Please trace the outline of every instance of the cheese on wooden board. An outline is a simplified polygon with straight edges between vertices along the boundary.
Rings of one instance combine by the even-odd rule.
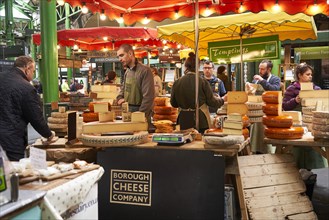
[[[102,85],[102,91],[104,92],[108,92],[117,93],[117,86],[115,85]]]
[[[131,112],[122,112],[122,118],[123,122],[131,122]]]
[[[229,103],[227,107],[227,114],[236,113],[238,113],[242,115],[246,115],[248,111],[248,109],[246,105],[244,104],[231,104]]]
[[[91,91],[94,92],[102,92],[103,91],[103,87],[100,85],[91,85]]]
[[[242,104],[248,101],[248,96],[246,92],[244,91],[229,91],[227,94],[227,100],[228,104]]]
[[[329,99],[329,90],[316,90],[316,92],[312,91],[301,91],[300,90],[299,97],[303,99],[304,98],[324,98]]]
[[[274,116],[267,115],[263,116],[263,124],[267,126],[267,127],[284,128],[290,128],[292,126],[293,122],[293,118],[290,116],[284,115],[278,116]]]
[[[268,115],[275,115],[277,116],[282,115],[282,104],[274,104],[266,103],[263,107],[262,109],[265,114]]]
[[[145,114],[146,113],[142,112],[136,111],[138,112],[132,112],[131,115],[131,122],[145,122]]]
[[[301,91],[309,90],[313,90],[313,83],[311,82],[300,82]]]
[[[302,115],[300,111],[282,111],[282,115],[284,115],[291,116],[293,119],[293,121],[302,121]]]
[[[227,128],[223,128],[223,133],[229,135],[244,135],[244,137],[247,133],[249,136],[249,130],[247,128],[241,129],[235,129]]]
[[[99,122],[108,122],[112,121],[111,122],[115,121],[115,113],[113,112],[99,112],[98,116],[99,120]]]
[[[120,132],[147,131],[148,129],[148,123],[146,122],[127,122],[118,121],[114,122],[104,122],[106,123],[93,122],[87,123],[82,126],[82,133],[86,134],[91,133],[99,133]]]
[[[88,107],[91,113],[92,112],[98,112],[94,110],[96,109],[94,109],[95,104],[109,105],[108,106],[107,110],[106,111],[104,106],[104,112],[110,111],[111,109],[111,104],[108,102],[97,101],[95,102],[90,102],[88,105]]]
[[[283,98],[282,96],[282,92],[280,91],[266,91],[262,94],[262,98],[264,102],[268,103],[277,104],[282,103]]]
[[[116,99],[117,95],[116,93],[110,92],[97,92],[97,99],[101,98],[102,100],[102,98],[105,99],[103,98],[110,99]]]
[[[220,147],[233,145],[235,144],[239,144],[243,143],[245,139],[243,135],[229,135],[227,136],[222,137],[218,136],[203,136],[203,140],[206,144],[210,144],[208,146],[208,148],[216,148],[216,146],[220,146]],[[207,148],[206,145],[205,148]]]
[[[266,137],[274,139],[301,139],[304,133],[304,129],[301,127],[282,128],[272,128],[266,127],[264,133]]]
[[[249,95],[248,98],[248,102],[258,103],[262,103],[263,102],[262,97],[263,96],[258,95],[257,97],[256,95],[254,96]]]

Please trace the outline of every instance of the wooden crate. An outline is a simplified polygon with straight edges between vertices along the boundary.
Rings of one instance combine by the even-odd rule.
[[[273,154],[275,155],[265,154],[259,155],[242,156],[238,157],[238,163],[239,169],[245,201],[250,219],[305,219],[317,219],[316,215],[313,211],[312,203],[306,195],[305,193],[306,189],[305,185],[300,175],[297,167],[292,156],[287,154]]]

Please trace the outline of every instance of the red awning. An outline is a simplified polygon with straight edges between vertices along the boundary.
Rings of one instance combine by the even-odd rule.
[[[97,13],[101,13],[104,9],[104,14],[112,20],[117,19],[122,16],[126,25],[131,25],[138,21],[142,21],[146,16],[150,19],[158,22],[168,18],[175,19],[176,13],[180,16],[191,17],[195,15],[193,0],[64,0],[68,3],[75,7],[78,6],[82,7],[84,3],[90,12]],[[329,5],[327,4],[327,0],[278,0],[280,1],[272,0],[218,0],[219,4],[212,4],[213,0],[199,0],[199,14],[203,16],[207,8],[217,15],[221,15],[229,13],[242,13],[239,10],[241,3],[244,7],[244,11],[247,11],[255,13],[266,10],[271,12],[273,7],[277,2],[280,6],[281,10],[291,15],[299,13],[303,13],[309,15],[313,15],[321,13],[329,16]],[[317,9],[312,6],[318,5]]]
[[[68,46],[72,47],[76,44],[80,49],[85,50],[95,50],[110,49],[110,50],[118,48],[120,45],[125,43],[130,44],[141,50],[145,49],[152,50],[166,46],[169,48],[177,48],[177,44],[169,42],[165,44],[160,40],[156,38],[157,36],[157,29],[138,27],[96,27],[94,28],[68,29],[69,30],[58,30],[57,35],[58,45],[63,46]],[[40,45],[41,41],[41,34],[33,34],[33,43],[39,45]],[[108,39],[104,39],[105,36]]]

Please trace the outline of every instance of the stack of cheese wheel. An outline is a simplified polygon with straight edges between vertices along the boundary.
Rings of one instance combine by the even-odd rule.
[[[238,113],[232,113],[227,115],[227,121],[226,119],[223,123],[223,133],[229,135],[243,135],[245,138],[246,140],[249,136],[249,131],[247,127],[250,125],[250,121],[248,116],[246,115],[242,115]]]
[[[65,107],[63,112],[63,110],[61,110],[58,112],[51,112],[51,117],[48,117],[48,125],[50,129],[56,132],[56,134],[63,133],[67,134],[68,122],[68,115],[65,111]]]
[[[83,112],[82,116],[83,118],[83,122],[89,122],[98,121],[99,119],[99,114],[98,112],[94,112],[94,104],[99,103],[104,103],[102,102],[90,102],[89,105],[89,111],[87,111],[87,110]],[[112,110],[111,109],[111,105],[112,104],[108,103],[108,111]]]
[[[269,138],[276,139],[298,139],[302,138],[305,130],[301,127],[292,127],[293,121],[292,116],[282,115],[282,95],[281,91],[267,91],[262,94],[262,98],[265,103],[263,110],[265,114],[263,117],[263,123],[266,127],[265,128],[265,136]]]
[[[154,109],[153,109],[155,114],[153,115],[153,119],[154,121],[165,120],[169,120],[173,122],[176,122],[177,120],[178,112],[177,108],[174,108],[170,105],[169,98],[165,97],[156,97],[154,101]]]
[[[313,112],[312,133],[314,137],[315,140],[320,139],[325,139],[327,142],[329,139],[329,112],[327,111],[313,111]]]
[[[251,123],[262,122],[262,117],[264,114],[262,110],[263,104],[262,97],[260,96],[248,96],[248,102],[246,102],[246,105],[248,109],[247,116],[248,116]]]
[[[304,107],[303,105],[302,110],[302,121],[303,125],[307,127],[309,131],[312,131],[312,123],[313,115],[313,111],[315,111],[315,106]]]

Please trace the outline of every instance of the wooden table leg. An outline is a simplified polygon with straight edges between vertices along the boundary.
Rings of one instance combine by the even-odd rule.
[[[238,195],[239,201],[241,212],[241,214],[242,220],[248,220],[248,214],[246,205],[244,196],[243,189],[242,185],[241,178],[240,174],[236,174],[235,177],[237,189],[237,193]]]

